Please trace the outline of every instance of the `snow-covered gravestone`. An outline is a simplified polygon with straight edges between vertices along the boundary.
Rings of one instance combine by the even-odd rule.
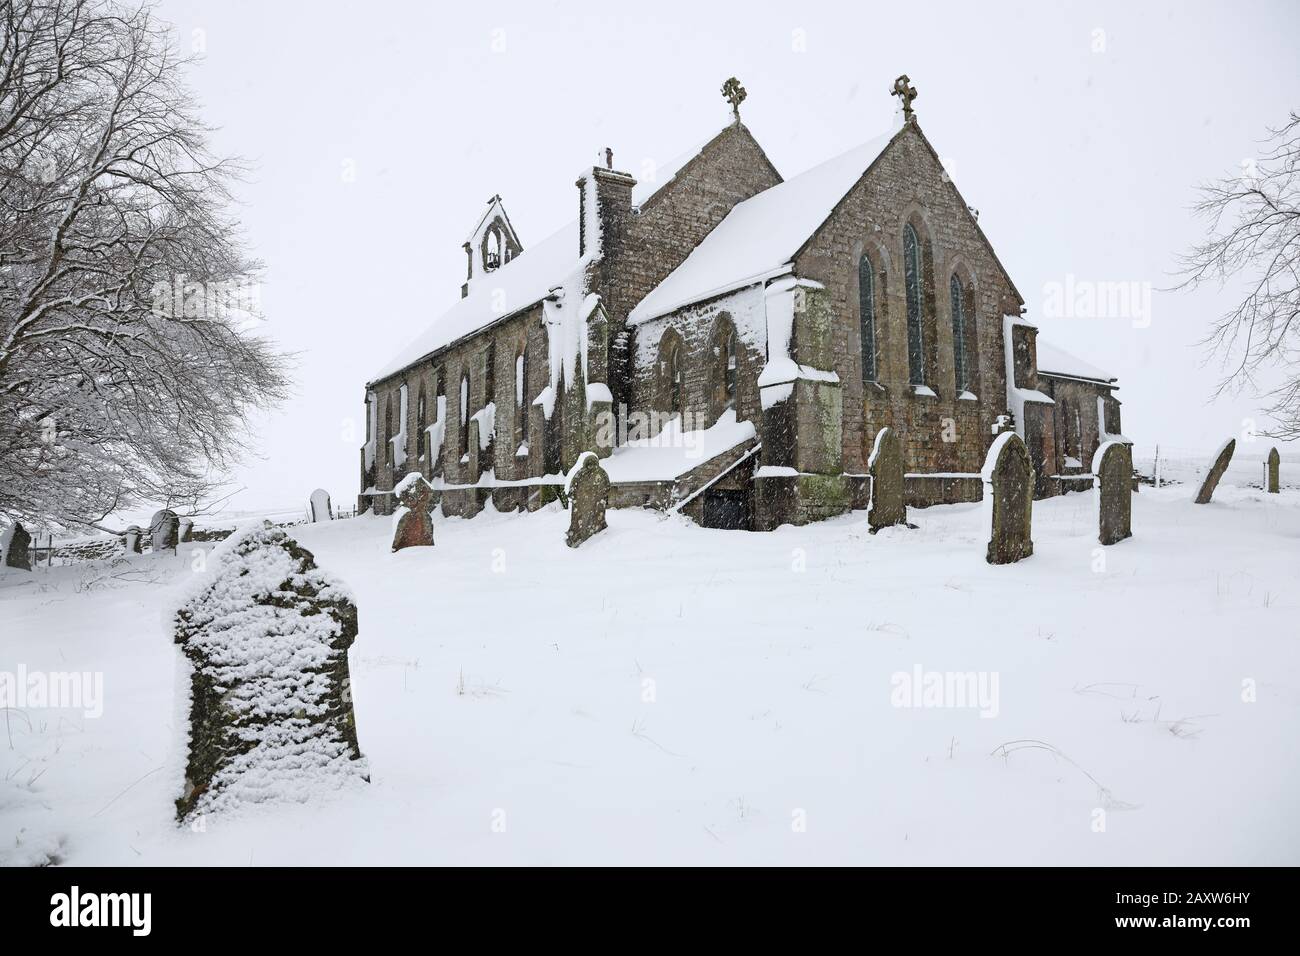
[[[895,431],[889,427],[884,427],[877,433],[868,462],[868,468],[871,478],[871,499],[868,521],[871,534],[887,526],[906,524],[907,518],[904,489],[904,467],[901,443]]]
[[[566,493],[570,499],[570,526],[566,535],[566,544],[574,549],[591,537],[607,527],[606,514],[610,481],[594,452],[583,452],[566,478]]]
[[[304,802],[320,791],[340,789],[368,779],[357,741],[347,654],[357,634],[357,608],[342,584],[318,568],[312,555],[278,528],[254,528],[227,543],[216,577],[176,612],[175,639],[191,666],[189,749],[183,794],[177,801],[178,818],[255,803]]]
[[[984,506],[989,532],[986,560],[993,564],[1014,563],[1033,554],[1031,529],[1034,471],[1025,444],[1016,432],[1004,432],[994,440],[983,468]]]
[[[1216,456],[1215,461],[1205,479],[1195,499],[1195,503],[1200,504],[1209,503],[1217,486],[1228,466],[1235,450],[1235,439],[1229,439],[1220,449]]]
[[[1111,545],[1132,536],[1131,525],[1132,463],[1130,445],[1117,441],[1106,441],[1101,444],[1094,455],[1092,466],[1099,527],[1098,540],[1102,545]]]
[[[143,530],[138,526],[132,525],[124,532],[123,537],[124,551],[128,554],[141,554],[141,540],[143,536]]]
[[[1271,450],[1266,460],[1267,472],[1267,478],[1266,489],[1268,493],[1280,494],[1280,454],[1275,446]]]
[[[309,499],[309,506],[312,524],[332,520],[333,516],[329,493],[322,489],[315,489]]]
[[[192,541],[193,527],[193,519],[188,517],[183,517],[178,519],[178,541],[181,543],[188,543]]]
[[[154,514],[150,524],[151,547],[154,552],[165,550],[175,550],[178,538],[179,520],[176,514],[167,508]]]
[[[392,545],[393,553],[409,547],[434,546],[433,525],[430,513],[432,488],[419,472],[411,472],[396,485],[393,492],[401,504],[394,514],[393,523],[394,531]]]
[[[20,522],[15,521],[0,534],[0,555],[3,559],[3,567],[32,571],[30,555],[30,536]]]

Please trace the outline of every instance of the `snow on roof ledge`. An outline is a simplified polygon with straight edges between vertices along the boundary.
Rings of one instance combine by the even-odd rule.
[[[1117,381],[1116,377],[1066,351],[1055,346],[1039,338],[1037,342],[1037,361],[1038,371],[1042,374],[1076,378],[1108,384]]]

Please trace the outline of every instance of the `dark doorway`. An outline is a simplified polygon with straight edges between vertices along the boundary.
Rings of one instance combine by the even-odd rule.
[[[703,527],[726,530],[751,530],[751,525],[748,492],[736,490],[711,490],[705,492],[703,504]]]

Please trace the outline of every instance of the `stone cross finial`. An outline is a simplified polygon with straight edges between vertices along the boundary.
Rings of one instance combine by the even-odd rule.
[[[747,96],[747,92],[737,79],[733,76],[725,81],[721,88],[721,92],[725,100],[729,102],[732,108],[735,121],[739,123],[739,106]]]
[[[914,113],[911,106],[912,101],[919,95],[916,89],[910,85],[909,77],[905,73],[896,79],[891,90],[891,95],[900,97],[902,101],[905,121],[914,121]]]

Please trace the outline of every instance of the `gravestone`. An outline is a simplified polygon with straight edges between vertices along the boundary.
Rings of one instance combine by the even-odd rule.
[[[317,567],[313,555],[278,528],[258,528],[245,531],[232,542],[214,579],[175,613],[175,640],[191,666],[189,749],[182,794],[176,801],[178,818],[252,804],[303,802],[320,790],[345,788],[366,780],[366,764],[359,751],[348,666],[348,650],[358,634],[357,609],[343,584]]]
[[[315,523],[332,520],[333,514],[329,493],[322,489],[317,489],[310,494],[309,505],[311,521]]]
[[[1218,484],[1229,464],[1235,450],[1235,439],[1229,439],[1221,448],[1195,499],[1195,503],[1204,504],[1209,502]]]
[[[193,519],[188,517],[183,517],[178,519],[178,541],[181,543],[188,543],[192,541],[193,527]]]
[[[178,538],[179,519],[175,513],[169,509],[163,509],[154,514],[150,524],[151,547],[154,552],[165,550],[175,550]]]
[[[868,469],[871,476],[871,501],[868,519],[870,531],[874,533],[884,527],[908,523],[904,489],[905,485],[903,455],[900,441],[894,429],[885,426],[877,433],[868,462]]]
[[[123,536],[124,550],[126,554],[138,554],[142,553],[141,544],[143,533],[142,529],[138,526],[133,525],[126,529]]]
[[[989,531],[986,559],[991,564],[1014,563],[1033,554],[1031,529],[1034,471],[1024,442],[1016,432],[1004,432],[994,440],[983,467],[984,499]]]
[[[1277,448],[1273,447],[1266,460],[1267,470],[1267,492],[1276,494],[1280,492],[1280,456]]]
[[[32,571],[30,552],[31,537],[20,522],[16,521],[0,535],[0,549],[3,559],[3,566],[7,568],[14,568]]]
[[[1115,441],[1106,441],[1101,444],[1095,453],[1092,465],[1099,526],[1099,542],[1104,545],[1112,545],[1131,536],[1131,496],[1133,487],[1131,449],[1127,444]]]
[[[595,453],[584,452],[568,475],[566,482],[566,493],[570,499],[570,524],[566,537],[566,544],[574,549],[594,535],[607,527],[606,514],[610,482]]]
[[[419,472],[410,472],[394,489],[394,493],[401,505],[394,514],[392,550],[394,552],[410,547],[434,546],[433,525],[430,510],[432,488]]]

